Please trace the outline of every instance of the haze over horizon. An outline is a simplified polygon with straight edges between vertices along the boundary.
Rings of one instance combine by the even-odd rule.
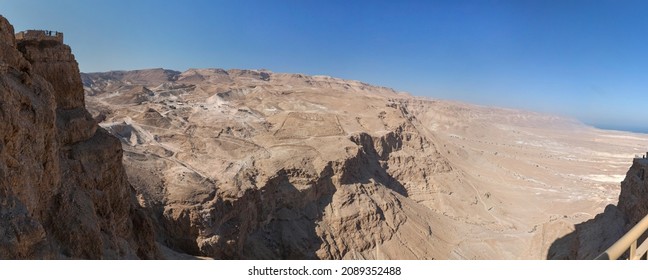
[[[605,128],[648,132],[648,111],[642,109],[648,98],[643,91],[648,85],[643,73],[647,73],[648,22],[645,18],[648,3],[625,1],[622,5],[614,1],[416,1],[405,3],[386,1],[317,1],[180,1],[44,1],[0,1],[0,13],[10,19],[17,31],[29,29],[44,29],[64,31],[66,43],[71,46],[83,72],[142,69],[159,67],[181,71],[190,68],[211,68],[268,69],[274,72],[302,73],[312,75],[326,75],[386,86],[418,96],[455,100],[490,106],[509,107],[572,116],[586,123]]]
[[[392,88],[428,85],[424,75],[447,79],[452,76],[414,63],[421,55],[395,46],[394,60],[388,60],[391,49],[376,43],[378,56],[355,50],[356,57],[388,58],[375,62],[392,70],[382,83],[370,79],[384,72],[358,66],[342,46],[336,55],[346,60],[329,62],[335,57],[319,44],[308,63],[299,60],[299,55],[282,57],[296,70],[273,68],[274,55],[292,46],[279,39],[275,50],[271,39],[259,49],[249,66],[240,66],[246,57],[237,58],[229,65],[191,65],[198,60],[169,65],[147,65],[146,59],[167,63],[176,58],[222,60],[195,55],[190,51],[206,45],[194,39],[181,41],[164,56],[147,54],[164,49],[150,46],[145,36],[131,38],[135,45],[112,52],[130,30],[114,35],[102,34],[103,43],[86,44],[92,58],[105,59],[109,52],[117,62],[96,65],[130,65],[121,69],[146,69],[120,72],[81,72],[77,59],[60,34],[38,29],[16,34],[12,23],[0,14],[0,204],[0,259],[311,260],[509,260],[642,258],[646,242],[634,233],[648,229],[642,222],[648,214],[648,181],[645,177],[648,134],[598,129],[555,115],[568,115],[557,110],[581,113],[595,100],[588,94],[506,94],[489,92],[491,86],[522,92],[544,87],[544,83],[510,83],[499,75],[522,79],[528,72],[507,70],[508,52],[484,69],[457,71],[454,84],[444,80],[435,82],[448,87],[474,86],[469,95],[440,93],[424,98],[402,94]],[[641,118],[641,95],[622,94],[602,99],[615,114],[607,115],[601,102],[596,115],[609,120],[622,117],[617,111]],[[326,275],[405,275],[406,267],[377,265],[386,269],[369,273],[330,270]],[[538,99],[557,101],[553,114],[533,113],[543,108]],[[446,66],[475,61],[458,55],[452,61],[433,53]],[[320,65],[330,65],[339,74],[301,71],[318,71]],[[556,82],[558,76],[539,71],[543,80]],[[493,78],[473,85],[467,83],[489,73]],[[578,84],[590,81],[565,75],[564,79]],[[92,40],[73,33],[65,38],[85,38],[81,45]],[[623,119],[612,129],[634,124]],[[309,38],[299,35],[293,40],[297,45]],[[611,100],[623,101],[628,108],[621,109]],[[470,41],[478,50],[489,44]],[[212,33],[196,34],[192,38],[210,37]],[[568,62],[559,66],[582,70]],[[93,45],[105,48],[106,54],[93,49]],[[240,70],[263,68],[272,72]],[[121,61],[123,52],[133,61]],[[501,50],[484,51],[485,57]],[[399,68],[400,59],[411,62]],[[234,50],[223,48],[222,53],[231,54]]]

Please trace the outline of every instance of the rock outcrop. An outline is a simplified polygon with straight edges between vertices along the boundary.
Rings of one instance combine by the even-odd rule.
[[[56,40],[15,39],[13,28],[5,18],[0,18],[0,259],[52,259],[65,258],[80,259],[155,258],[159,256],[153,237],[153,229],[148,218],[140,210],[121,161],[122,151],[119,140],[100,128],[85,108],[83,88],[78,67],[69,47]]]
[[[628,171],[625,178],[621,183],[621,189],[617,205],[609,204],[603,213],[598,214],[595,218],[575,226],[575,230],[567,235],[557,240],[550,249],[547,258],[552,259],[593,259],[602,253],[618,240],[644,217],[648,214],[648,181],[646,175],[648,168],[648,159],[635,158],[632,165]],[[645,233],[641,240],[645,239],[647,235]]]
[[[626,171],[625,160],[645,137],[597,130],[569,119],[533,113],[414,98],[394,90],[336,78],[251,70],[193,69],[182,72],[160,69],[82,74],[89,110],[106,130],[120,139],[125,150],[124,162],[129,179],[137,191],[138,201],[153,221],[158,242],[180,253],[222,259],[544,259],[551,243],[615,199],[618,174]]]
[[[295,259],[394,258],[417,259],[445,258],[451,250],[452,234],[441,230],[449,219],[408,199],[408,188],[424,183],[426,175],[452,170],[432,144],[402,112],[402,106],[387,99],[403,97],[393,90],[322,76],[314,77],[245,70],[194,70],[167,76],[167,80],[159,81],[170,71],[156,69],[148,71],[107,73],[83,75],[94,113],[105,117],[104,127],[121,139],[126,151],[125,162],[129,179],[138,190],[140,202],[155,220],[158,242],[180,252],[220,259]],[[371,98],[368,106],[381,108],[379,112],[369,111],[364,127],[350,111],[364,98]],[[133,108],[145,108],[142,113],[124,118],[121,111],[115,111],[113,104],[132,104]],[[299,92],[305,88],[312,88],[325,92]],[[415,242],[410,241],[410,236],[422,236]],[[319,104],[303,99],[322,99]],[[142,83],[142,76],[151,79]],[[341,100],[353,101],[342,105]]]
[[[599,130],[569,119],[528,112],[417,98],[391,89],[338,78],[279,73],[262,70],[192,69],[182,72],[160,69],[81,74],[69,47],[62,43],[63,37],[35,31],[25,33],[17,40],[12,26],[0,16],[0,259],[84,259],[185,258],[205,257],[220,259],[498,259],[593,258],[648,212],[644,159],[635,160],[617,196],[618,184],[629,165],[628,160],[648,139],[645,135]]]
[[[621,186],[621,192],[619,197],[618,208],[621,213],[627,218],[628,224],[633,225],[635,224],[648,214],[648,159],[643,159],[637,158],[633,160],[633,164],[627,173],[626,177]]]

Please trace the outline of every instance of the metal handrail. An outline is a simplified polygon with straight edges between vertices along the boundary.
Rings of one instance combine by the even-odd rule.
[[[622,256],[626,252],[630,249],[629,260],[640,260],[648,251],[648,240],[644,240],[641,245],[637,247],[638,240],[642,234],[644,234],[648,229],[648,215],[641,220],[629,231],[603,253],[596,257],[597,260],[615,260]]]

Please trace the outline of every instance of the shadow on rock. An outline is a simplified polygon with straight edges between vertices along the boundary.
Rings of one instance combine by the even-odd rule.
[[[603,213],[599,214],[594,218],[580,224],[575,225],[574,231],[554,241],[550,247],[547,255],[547,259],[562,260],[592,260],[607,249],[623,235],[625,231],[626,220],[623,215],[615,205],[608,205],[605,209]]]

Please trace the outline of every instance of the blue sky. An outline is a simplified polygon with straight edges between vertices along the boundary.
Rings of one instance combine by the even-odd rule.
[[[648,93],[648,1],[533,1],[529,0],[493,1],[318,1],[301,0],[253,1],[152,1],[148,0],[130,1],[70,1],[0,0],[0,13],[9,19],[16,29],[50,29],[64,32],[66,42],[72,47],[83,72],[153,68],[160,67],[182,71],[191,68],[220,68],[267,69],[271,71],[327,75],[387,86],[421,96],[465,101],[478,104],[511,107],[571,116],[588,123],[606,127],[648,131]]]

